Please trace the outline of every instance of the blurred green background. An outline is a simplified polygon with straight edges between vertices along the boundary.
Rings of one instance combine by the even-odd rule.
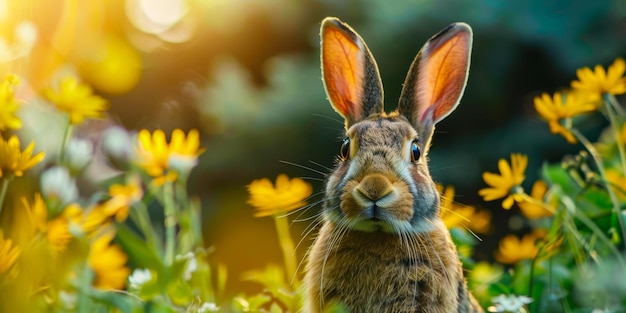
[[[113,122],[130,130],[147,129],[199,128],[205,150],[190,182],[190,193],[202,198],[206,244],[215,247],[214,260],[228,265],[231,276],[281,260],[272,219],[253,219],[245,188],[253,179],[267,177],[273,180],[279,173],[310,178],[316,192],[322,190],[323,173],[332,167],[339,150],[343,124],[327,101],[320,78],[318,25],[325,16],[336,16],[351,25],[364,38],[377,61],[385,88],[388,112],[394,109],[410,62],[426,40],[451,22],[464,21],[474,29],[474,43],[469,80],[464,97],[456,112],[438,125],[430,154],[431,173],[436,181],[456,187],[457,201],[490,209],[493,215],[493,235],[484,236],[475,253],[478,260],[491,259],[501,233],[521,230],[514,211],[503,211],[499,202],[483,203],[476,192],[483,187],[482,172],[496,170],[498,158],[507,158],[512,151],[529,155],[528,190],[543,162],[559,162],[564,154],[577,152],[581,147],[567,144],[563,138],[549,134],[547,125],[536,117],[531,100],[542,92],[552,92],[568,86],[578,67],[608,64],[626,52],[626,1],[550,0],[505,1],[365,0],[342,1],[322,0],[122,0],[102,1],[50,0],[0,1],[0,24],[4,38],[20,37],[12,34],[17,24],[26,19],[35,24],[39,36],[30,56],[2,63],[2,73],[12,71],[27,76],[32,89],[38,89],[61,69],[75,70],[111,103],[109,124],[88,123],[81,131],[97,134]],[[302,236],[312,216],[320,210],[319,205],[293,217],[292,233],[299,245],[299,258],[303,256],[313,236]],[[603,127],[601,118],[585,120],[581,128],[593,138]],[[230,289],[253,288],[245,284]],[[319,193],[311,202],[322,199]]]

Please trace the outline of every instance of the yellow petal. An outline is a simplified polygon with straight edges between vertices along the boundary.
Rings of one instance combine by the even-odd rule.
[[[511,168],[510,167],[508,163],[505,159],[500,159],[498,163],[498,167],[502,177],[508,180],[508,178],[512,176]]]

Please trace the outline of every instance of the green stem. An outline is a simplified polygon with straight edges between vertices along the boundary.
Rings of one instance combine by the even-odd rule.
[[[611,241],[596,224],[578,210],[573,203],[574,203],[570,198],[564,195],[561,195],[561,202],[567,209],[571,213],[586,226],[592,230],[604,244],[606,244],[610,251],[615,254],[616,258],[624,268],[626,268],[626,264],[623,259],[622,255]],[[524,193],[519,194],[524,202],[526,201],[542,207],[552,213],[556,213],[555,209],[542,202],[537,200]]]
[[[532,260],[530,265],[529,276],[529,280],[528,297],[533,298],[532,292],[533,294],[534,278],[534,271],[536,263],[541,253],[544,246],[542,245],[539,249],[537,254]],[[529,307],[534,309],[534,305],[532,302]],[[534,312],[534,310],[530,308],[530,312]]]
[[[613,110],[619,115],[626,115],[626,113],[620,105],[616,98],[611,94],[606,93],[603,97],[604,98],[603,100],[609,104],[610,104]]]
[[[78,300],[77,308],[77,312],[91,312],[91,304],[89,300],[88,294],[88,290],[90,287],[93,278],[93,274],[90,268],[88,263],[86,262],[84,267],[80,276],[79,287],[80,292]]]
[[[626,143],[621,143],[619,140],[621,128],[620,126],[625,127],[620,124],[617,118],[616,114],[624,115],[623,110],[621,113],[617,110],[622,110],[613,95],[607,94],[605,103],[608,117],[610,122],[611,128],[615,137],[618,150],[622,167],[622,175],[626,176],[626,154],[625,147]]]
[[[295,247],[289,232],[289,227],[287,217],[286,215],[279,213],[274,216],[275,224],[280,246],[282,251],[285,265],[287,277],[291,279],[295,282],[294,286],[298,286],[298,279],[296,273],[297,263],[295,253]]]
[[[591,142],[589,142],[585,136],[580,133],[576,128],[571,130],[574,135],[585,147],[593,158],[595,162],[599,172],[604,182],[608,181],[606,176],[606,172],[601,156]],[[620,203],[612,188],[607,185],[607,191],[613,205],[613,210],[616,216],[620,228],[622,241],[626,239],[626,228],[620,210]],[[623,260],[619,259],[621,260],[623,265]]]
[[[592,221],[584,214],[579,211],[575,206],[573,201],[569,197],[565,197],[568,201],[563,203],[568,207],[568,211],[572,212],[576,218],[592,230],[602,242],[607,245],[607,246],[612,253],[614,253],[617,260],[623,268],[626,268],[626,264],[621,254],[616,247],[612,242],[597,225]]]
[[[166,266],[172,266],[174,259],[175,246],[176,216],[176,211],[174,199],[173,187],[171,182],[166,182],[163,187],[164,195],[164,216],[165,214],[164,222],[166,235],[165,250],[165,262]]]
[[[11,179],[8,177],[3,177],[1,178],[2,182],[0,188],[0,218],[1,216],[2,210],[4,203],[5,198],[8,188],[9,184]]]
[[[163,253],[158,236],[152,226],[147,208],[143,202],[138,202],[133,205],[130,209],[130,214],[131,218],[145,236],[147,241],[159,254],[162,258]]]
[[[62,165],[65,160],[65,153],[67,146],[68,143],[72,135],[73,129],[73,124],[69,123],[68,123],[66,128],[65,129],[60,148],[58,159],[58,163]]]

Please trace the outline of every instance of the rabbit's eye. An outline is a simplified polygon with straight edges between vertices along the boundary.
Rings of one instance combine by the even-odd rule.
[[[421,152],[417,143],[417,141],[413,141],[411,145],[411,158],[412,162],[414,162],[418,161],[421,155]]]
[[[345,138],[342,143],[340,150],[340,156],[342,160],[345,160],[349,158],[350,148],[350,140],[349,138]]]

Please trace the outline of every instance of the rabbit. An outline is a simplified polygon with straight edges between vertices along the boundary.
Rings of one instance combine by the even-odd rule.
[[[472,29],[465,23],[451,24],[428,40],[412,62],[402,90],[397,110],[388,114],[383,109],[383,90],[377,64],[362,38],[349,26],[336,18],[328,17],[321,24],[321,58],[322,78],[326,93],[333,108],[345,121],[346,134],[340,148],[339,159],[333,171],[327,175],[321,227],[308,253],[304,282],[305,300],[303,313],[321,313],[329,304],[338,303],[351,312],[484,312],[468,290],[459,257],[448,231],[439,217],[439,196],[427,165],[427,155],[435,125],[455,109],[464,91],[468,75],[472,42]]]

